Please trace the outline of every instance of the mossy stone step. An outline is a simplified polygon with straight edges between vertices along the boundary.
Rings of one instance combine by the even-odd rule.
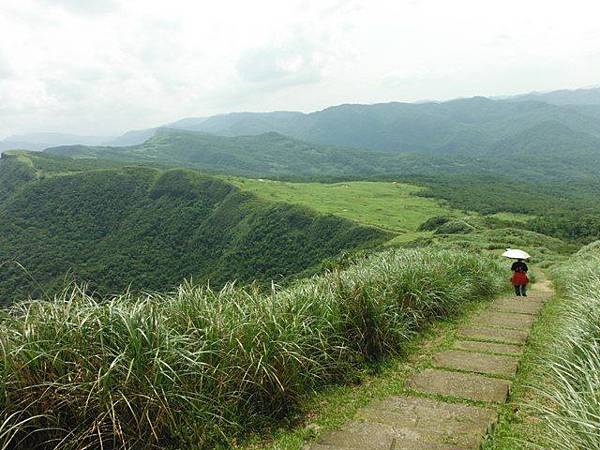
[[[504,344],[491,342],[487,342],[463,340],[457,340],[454,344],[454,349],[459,350],[464,350],[476,352],[487,353],[507,354],[508,355],[521,356],[523,352],[523,348],[521,345],[511,344]]]
[[[478,314],[471,319],[470,323],[484,326],[504,328],[517,329],[525,331],[529,331],[533,325],[535,319],[534,316],[508,312],[499,312],[487,310]]]
[[[408,386],[415,391],[477,401],[492,402],[503,402],[507,399],[510,387],[510,382],[505,380],[490,378],[476,374],[449,371],[437,369],[426,369],[410,378]]]
[[[518,360],[511,356],[503,356],[469,352],[458,350],[450,350],[439,353],[434,356],[434,366],[441,368],[446,368],[507,377],[513,377],[516,373],[518,366]]]
[[[516,300],[506,299],[497,299],[491,303],[490,310],[495,310],[505,312],[513,312],[517,313],[533,315],[537,315],[542,308],[544,303],[538,302],[529,302]]]
[[[525,331],[481,326],[466,326],[459,330],[459,337],[468,339],[498,342],[513,344],[524,344],[527,340],[529,332]]]

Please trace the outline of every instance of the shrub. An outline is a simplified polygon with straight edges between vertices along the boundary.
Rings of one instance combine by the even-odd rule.
[[[476,230],[476,228],[463,220],[453,220],[446,223],[439,227],[435,232],[435,234],[465,234],[470,233]]]
[[[442,225],[450,221],[450,217],[446,216],[435,216],[428,219],[424,222],[418,227],[418,231],[433,231]]]
[[[50,301],[33,301],[17,304],[4,313],[0,321],[0,396],[1,412],[0,447],[31,448],[42,443],[59,449],[92,448],[170,448],[209,447],[288,414],[303,396],[324,385],[344,382],[356,376],[356,368],[402,351],[408,339],[432,321],[457,315],[467,303],[495,294],[502,286],[502,270],[493,259],[460,252],[423,250],[391,251],[372,256],[343,270],[332,271],[265,294],[253,287],[240,288],[231,283],[219,291],[187,283],[171,294],[154,294],[137,297],[129,293],[101,302],[87,296],[83,290],[73,289]]]

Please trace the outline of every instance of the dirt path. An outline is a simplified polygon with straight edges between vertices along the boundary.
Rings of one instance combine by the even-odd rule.
[[[478,449],[485,436],[495,425],[498,415],[498,406],[507,401],[510,392],[511,382],[516,374],[523,349],[535,320],[545,301],[553,294],[547,280],[540,280],[527,298],[509,296],[496,299],[485,309],[472,316],[460,330],[451,349],[439,352],[433,356],[433,367],[427,368],[413,375],[409,380],[407,393],[376,402],[359,412],[353,421],[338,430],[325,434],[318,442],[305,448],[313,450],[342,450],[346,449],[383,450],[420,449]]]

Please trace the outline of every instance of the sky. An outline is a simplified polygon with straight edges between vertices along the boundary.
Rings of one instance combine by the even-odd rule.
[[[62,132],[89,135],[118,135],[127,130],[151,127],[191,116],[199,117],[235,111],[316,110],[342,103],[372,103],[394,101],[442,100],[478,95],[499,95],[600,85],[600,3],[596,0],[257,0],[0,0],[0,139],[13,134],[32,132]]]

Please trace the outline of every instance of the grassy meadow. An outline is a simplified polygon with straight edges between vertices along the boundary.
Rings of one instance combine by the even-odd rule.
[[[380,363],[403,350],[411,338],[433,321],[453,317],[478,300],[491,297],[502,288],[503,269],[493,257],[482,257],[467,252],[425,249],[419,250],[391,250],[361,259],[344,269],[332,270],[282,289],[275,287],[269,292],[229,285],[219,292],[187,283],[172,293],[137,296],[127,293],[102,302],[87,295],[77,288],[51,300],[20,302],[1,312],[0,326],[0,449],[55,448],[59,449],[106,448],[146,449],[151,448],[212,448],[220,444],[228,445],[247,434],[289,415],[303,398],[315,394],[321,387],[355,381],[359,368]]]
[[[436,200],[415,195],[423,189],[409,184],[394,182],[379,182],[357,181],[330,184],[322,183],[297,183],[258,179],[227,178],[242,189],[269,200],[307,206],[321,213],[332,214],[364,224],[400,234],[405,241],[430,234],[418,231],[419,226],[431,217],[445,215],[456,215],[457,213],[446,207]]]
[[[484,216],[476,212],[466,212],[451,207],[443,200],[421,196],[424,188],[414,185],[396,182],[356,181],[336,183],[306,183],[230,177],[227,181],[266,200],[305,206],[322,213],[335,215],[365,225],[392,232],[397,234],[384,245],[392,247],[410,245],[430,246],[470,250],[477,252],[490,252],[500,255],[507,247],[524,248],[534,255],[534,262],[547,266],[563,261],[578,248],[577,244],[526,229],[527,222],[536,219],[534,215],[502,211]],[[440,220],[448,222],[429,227],[422,225]]]

